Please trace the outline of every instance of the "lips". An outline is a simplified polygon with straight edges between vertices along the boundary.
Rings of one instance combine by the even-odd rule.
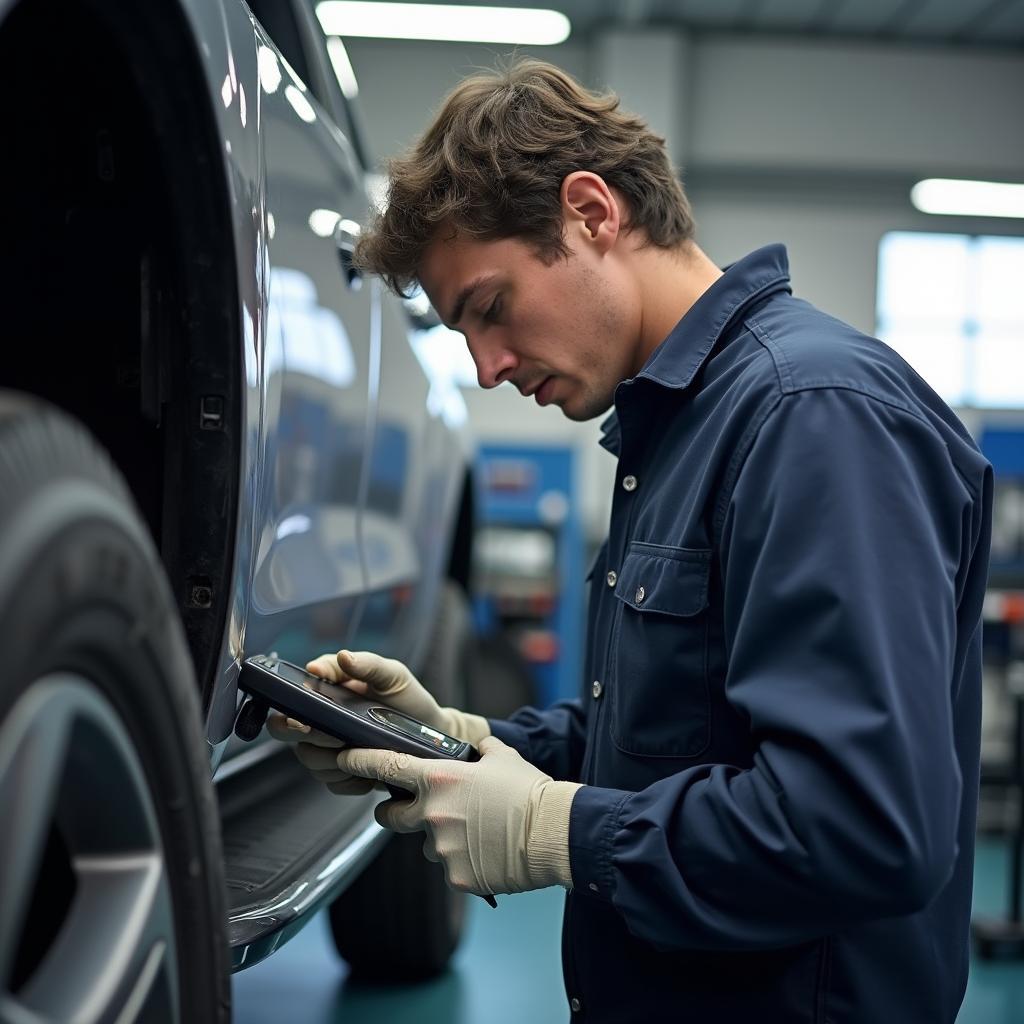
[[[536,401],[539,406],[544,406],[550,403],[556,379],[552,376],[548,376],[534,393]]]
[[[536,379],[527,386],[522,386],[516,382],[517,387],[523,397],[532,397],[543,385],[547,379],[547,377]]]

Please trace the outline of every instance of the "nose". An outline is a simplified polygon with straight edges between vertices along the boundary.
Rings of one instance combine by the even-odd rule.
[[[467,334],[467,344],[477,369],[479,385],[485,389],[491,389],[506,381],[513,375],[519,364],[517,356],[506,346],[490,341],[484,342]]]

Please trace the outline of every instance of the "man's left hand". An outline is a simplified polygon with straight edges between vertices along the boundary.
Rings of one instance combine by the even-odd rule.
[[[430,861],[442,861],[449,886],[480,895],[520,892],[558,884],[571,888],[568,842],[569,814],[578,783],[556,782],[523,759],[517,751],[490,735],[479,743],[481,758],[477,763],[417,758],[404,753],[364,748],[347,749],[337,754],[338,769],[351,775],[375,780],[409,791],[411,799],[386,801],[375,809],[378,823],[399,833],[425,831],[424,853]]]

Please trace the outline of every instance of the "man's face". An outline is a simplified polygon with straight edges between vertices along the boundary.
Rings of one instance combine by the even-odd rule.
[[[621,266],[579,238],[567,259],[558,258],[550,266],[537,257],[529,243],[517,238],[482,241],[458,235],[451,239],[441,234],[428,246],[419,274],[420,283],[444,322],[465,335],[482,387],[491,388],[510,380],[525,396],[533,396],[539,405],[557,404],[568,418],[583,421],[599,415],[610,407],[616,385],[640,369],[636,364],[640,334],[640,302]]]

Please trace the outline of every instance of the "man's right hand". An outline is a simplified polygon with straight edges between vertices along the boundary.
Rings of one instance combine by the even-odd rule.
[[[446,734],[476,745],[491,732],[486,718],[448,707],[441,707],[404,663],[369,652],[353,652],[342,650],[335,654],[323,654],[307,663],[306,670],[325,679],[388,705]],[[365,793],[374,783],[355,778],[337,768],[338,750],[345,746],[343,742],[277,713],[272,713],[268,720],[268,732],[283,742],[297,743],[296,755],[318,780],[324,782],[334,793]]]

